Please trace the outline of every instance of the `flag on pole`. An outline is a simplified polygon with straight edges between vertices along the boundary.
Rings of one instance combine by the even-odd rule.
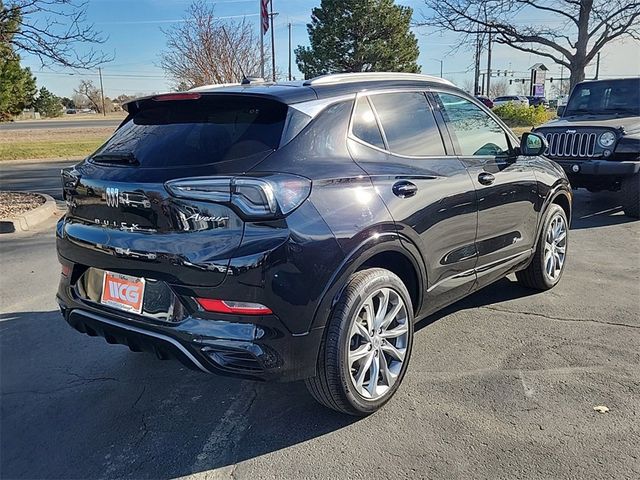
[[[270,0],[260,0],[261,4],[261,13],[260,11],[261,19],[261,25],[262,35],[264,35],[268,32],[269,28],[269,22],[268,5]]]

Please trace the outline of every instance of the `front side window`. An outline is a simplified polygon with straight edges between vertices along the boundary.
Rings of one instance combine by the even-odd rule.
[[[500,125],[489,115],[479,107],[470,101],[456,95],[442,93],[438,93],[437,97],[449,129],[457,142],[460,155],[467,156],[496,156],[509,154],[510,149],[506,134]]]
[[[446,155],[442,139],[433,114],[424,93],[420,92],[402,92],[370,95],[370,99],[377,113],[388,144],[389,151],[404,156],[439,156]]]

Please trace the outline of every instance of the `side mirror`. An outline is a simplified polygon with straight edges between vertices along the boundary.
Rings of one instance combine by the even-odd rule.
[[[566,106],[564,105],[560,106],[558,106],[556,112],[558,117],[561,117],[563,114],[565,110]]]
[[[521,155],[526,156],[537,156],[541,155],[545,152],[548,147],[548,143],[544,137],[536,133],[530,132],[526,132],[521,136],[520,151]]]

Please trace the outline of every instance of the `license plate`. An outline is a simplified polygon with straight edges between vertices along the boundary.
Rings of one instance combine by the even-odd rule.
[[[141,313],[142,309],[145,283],[145,279],[106,271],[104,271],[103,284],[101,299],[101,303],[124,311],[136,313]]]

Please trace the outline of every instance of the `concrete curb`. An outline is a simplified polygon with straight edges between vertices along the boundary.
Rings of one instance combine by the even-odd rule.
[[[36,208],[14,218],[0,219],[0,233],[12,233],[18,231],[28,231],[33,229],[37,226],[49,219],[57,212],[57,208],[56,201],[50,196],[46,194],[34,192],[28,192],[31,193],[35,193],[45,198],[45,203]]]

